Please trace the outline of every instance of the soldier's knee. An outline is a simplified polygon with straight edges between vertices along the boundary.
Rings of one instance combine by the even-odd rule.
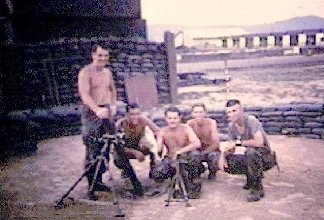
[[[150,170],[149,177],[152,179],[161,181],[172,177],[175,175],[176,171],[176,169],[169,164],[167,160],[162,160],[162,161],[158,163]]]

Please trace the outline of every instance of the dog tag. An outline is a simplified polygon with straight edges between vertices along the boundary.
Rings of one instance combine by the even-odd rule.
[[[246,148],[247,147],[241,146],[237,146],[236,145],[234,154],[245,154]]]

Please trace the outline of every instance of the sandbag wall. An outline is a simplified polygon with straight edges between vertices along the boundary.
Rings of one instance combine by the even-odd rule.
[[[11,149],[16,144],[20,145],[22,141],[20,137],[32,130],[31,136],[36,136],[36,140],[63,135],[80,133],[80,101],[77,89],[77,76],[80,69],[91,62],[91,48],[94,43],[98,43],[111,50],[111,57],[109,66],[115,79],[119,101],[126,102],[127,98],[124,85],[125,79],[135,75],[152,75],[156,78],[159,103],[167,103],[171,102],[169,79],[167,50],[164,43],[149,42],[141,38],[124,38],[111,37],[107,38],[65,40],[35,44],[1,46],[1,72],[2,80],[0,84],[2,114],[0,120],[2,129],[8,135],[13,134],[13,129],[18,129],[14,124],[24,124],[15,135],[11,135],[13,139],[6,147]],[[7,151],[2,147],[1,152]]]
[[[315,139],[324,139],[324,103],[294,103],[292,104],[284,104],[265,107],[255,106],[250,106],[245,108],[245,112],[258,118],[262,123],[265,130],[268,134],[279,135],[285,135],[298,136]],[[209,112],[209,116],[217,121],[218,125],[218,131],[222,134],[222,138],[226,139],[228,123],[224,110],[213,110]],[[152,117],[155,122],[160,126],[165,126],[165,122],[163,117],[163,113],[161,110],[160,114],[154,114]],[[189,108],[183,109],[182,108],[184,121],[190,118]]]
[[[17,110],[44,108],[69,104],[75,104],[79,102],[77,90],[77,76],[80,69],[85,65],[91,62],[91,47],[95,42],[111,49],[110,69],[112,70],[115,79],[118,92],[118,100],[122,101],[126,101],[127,97],[124,86],[124,79],[134,75],[153,75],[156,79],[159,98],[159,103],[166,103],[171,102],[168,70],[167,51],[164,43],[149,42],[141,38],[123,38],[111,37],[91,40],[86,39],[80,40],[65,40],[48,43],[8,46],[1,48],[5,55],[1,63],[4,67],[3,73],[4,83],[4,104],[8,111]]]

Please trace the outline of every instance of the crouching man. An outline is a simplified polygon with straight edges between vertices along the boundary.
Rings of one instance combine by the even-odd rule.
[[[165,149],[166,153],[160,164],[152,171],[151,176],[157,180],[164,180],[168,178],[172,178],[176,173],[176,169],[173,162],[177,159],[181,159],[187,162],[181,165],[181,174],[184,180],[188,195],[189,198],[198,198],[201,190],[200,173],[199,169],[201,163],[199,153],[197,150],[201,144],[197,136],[189,125],[182,123],[181,124],[180,111],[177,107],[169,107],[165,112],[165,118],[167,126],[161,129],[157,138],[158,149],[159,155],[162,155],[162,150]]]
[[[160,128],[151,120],[147,117],[142,114],[140,107],[137,103],[129,103],[126,108],[126,117],[121,119],[117,122],[116,127],[118,131],[123,131],[125,134],[125,142],[124,151],[126,155],[128,160],[131,159],[136,159],[141,162],[145,161],[145,156],[149,156],[150,160],[150,169],[154,168],[155,162],[155,155],[151,150],[150,143],[144,139],[145,133],[145,126],[149,127],[154,133],[155,135],[159,132]],[[119,168],[123,169],[119,155],[115,153],[114,158],[115,165]],[[122,178],[129,178],[129,174],[126,170],[122,170]]]
[[[275,165],[275,161],[272,156],[268,140],[265,132],[260,121],[256,118],[254,116],[245,114],[239,100],[229,100],[226,105],[226,113],[230,122],[228,134],[229,136],[229,142],[225,143],[222,156],[219,161],[219,168],[231,174],[242,174],[246,175],[247,179],[246,185],[243,188],[251,191],[250,192],[247,197],[248,202],[258,201],[265,196],[264,189],[262,184],[263,172],[264,171],[269,169]]]
[[[220,156],[219,145],[219,135],[217,129],[217,122],[214,120],[206,116],[206,109],[205,105],[201,103],[197,103],[192,106],[191,115],[193,119],[189,120],[187,124],[192,127],[194,131],[197,135],[201,142],[201,147],[199,150],[202,162],[207,162],[209,172],[208,179],[215,179],[218,168],[217,166],[218,160]],[[202,170],[204,172],[204,166]]]

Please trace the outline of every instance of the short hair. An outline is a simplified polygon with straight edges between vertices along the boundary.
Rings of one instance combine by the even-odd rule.
[[[126,112],[129,112],[131,109],[135,109],[140,108],[140,105],[137,103],[134,102],[132,103],[127,104],[126,108]]]
[[[179,115],[180,117],[181,113],[180,110],[178,110],[180,109],[174,106],[171,106],[167,108],[164,113],[165,115],[166,116],[168,112],[177,112]]]
[[[231,107],[238,104],[239,105],[241,105],[240,101],[236,99],[230,99],[232,100],[228,100],[226,104],[226,107]]]
[[[108,50],[108,51],[110,50],[98,44],[94,44],[92,47],[91,51],[92,53],[96,53],[97,49],[100,47],[104,49],[104,50]]]
[[[192,112],[194,108],[197,107],[202,107],[204,110],[205,112],[207,110],[205,104],[201,103],[197,103],[193,104],[193,105],[191,109]]]

